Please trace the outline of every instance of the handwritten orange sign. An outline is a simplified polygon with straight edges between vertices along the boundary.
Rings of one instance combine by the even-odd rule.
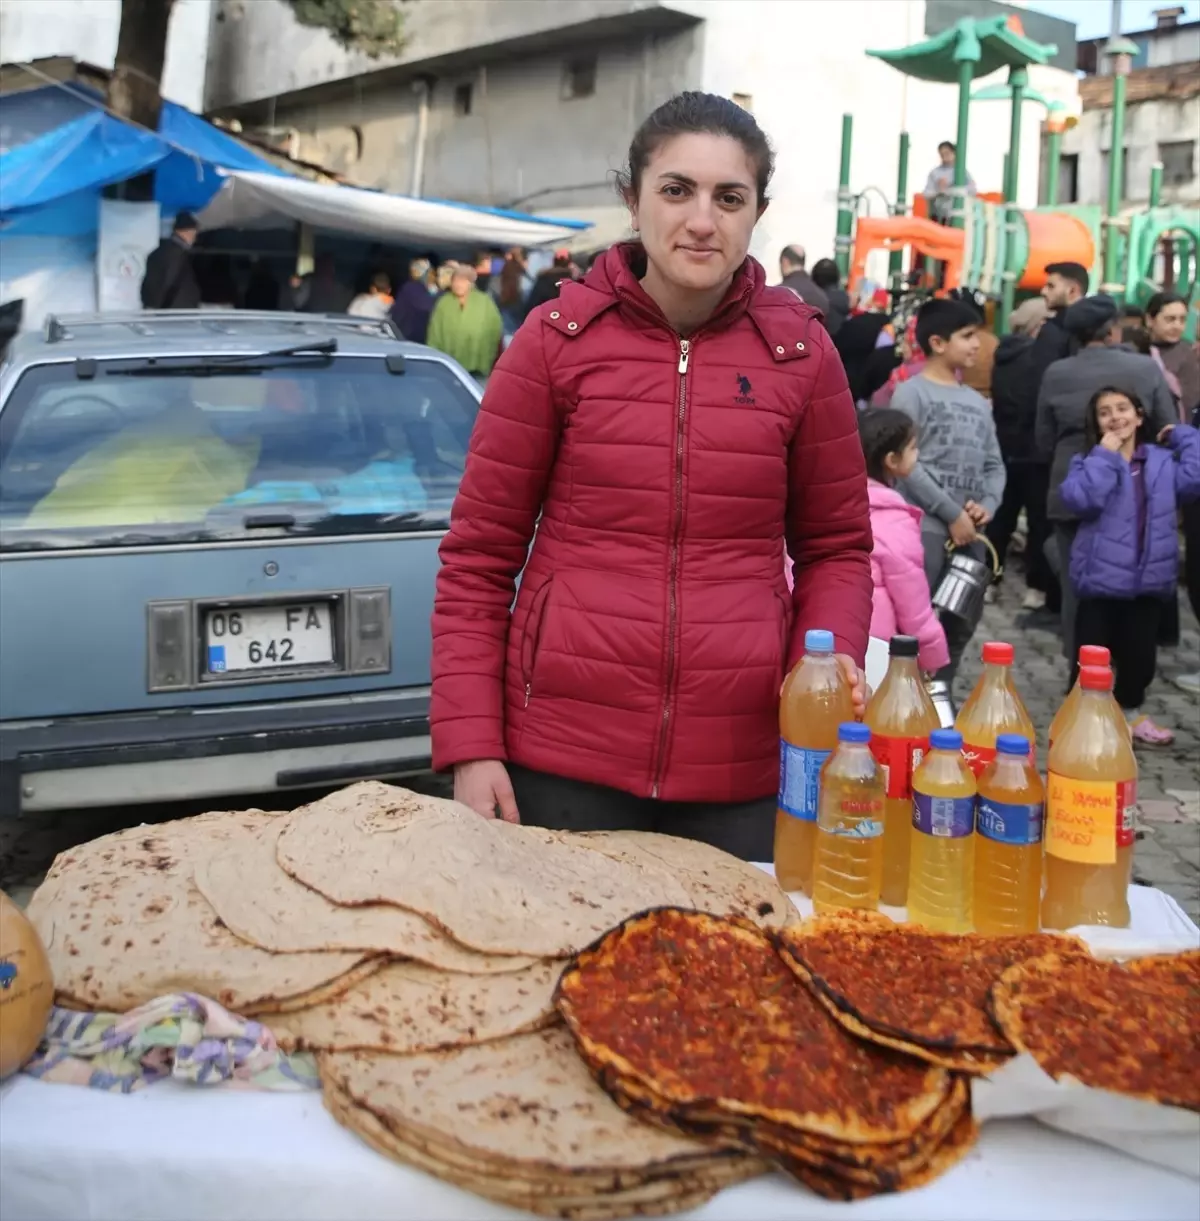
[[[1112,781],[1085,781],[1062,776],[1052,772],[1048,776],[1045,841],[1046,851],[1061,859],[1087,864],[1110,865],[1116,863],[1117,843],[1118,784]]]

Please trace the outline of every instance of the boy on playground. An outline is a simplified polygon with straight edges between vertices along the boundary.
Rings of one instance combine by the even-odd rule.
[[[969,305],[956,299],[932,299],[926,302],[917,314],[916,339],[927,360],[920,374],[896,386],[891,405],[913,418],[920,457],[914,469],[899,485],[902,495],[925,512],[921,524],[926,576],[934,590],[946,560],[948,540],[977,558],[986,558],[977,540],[999,505],[1005,488],[1005,469],[989,404],[978,392],[960,383],[961,373],[974,365],[979,349],[980,315]],[[949,617],[943,621],[951,660],[937,677],[951,683],[975,627]]]

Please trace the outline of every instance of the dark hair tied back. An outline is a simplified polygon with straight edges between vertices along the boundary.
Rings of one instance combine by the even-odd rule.
[[[640,191],[642,176],[650,158],[664,142],[679,135],[705,133],[732,138],[740,143],[754,167],[759,206],[768,201],[767,189],[774,169],[774,155],[766,136],[749,111],[730,100],[714,94],[689,90],[673,97],[653,111],[641,124],[631,142],[626,170],[617,173],[618,190],[627,201],[636,199]]]
[[[886,465],[887,455],[901,453],[915,434],[915,425],[911,416],[895,408],[869,408],[860,412],[858,416],[858,427],[868,476],[875,481],[889,485],[894,481]]]
[[[1146,316],[1152,319],[1157,317],[1160,312],[1169,305],[1182,304],[1186,307],[1187,303],[1184,297],[1178,293],[1167,291],[1160,291],[1151,296],[1147,303],[1145,310]]]

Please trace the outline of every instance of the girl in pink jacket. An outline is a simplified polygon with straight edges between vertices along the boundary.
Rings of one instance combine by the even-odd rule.
[[[932,606],[930,590],[924,571],[924,555],[920,530],[922,511],[904,500],[894,485],[914,469],[919,455],[913,421],[905,412],[890,408],[871,408],[859,414],[859,432],[866,462],[871,525],[874,539],[871,561],[874,591],[870,636],[887,641],[894,634],[914,635],[918,640],[920,669],[932,674],[950,663],[944,631]]]

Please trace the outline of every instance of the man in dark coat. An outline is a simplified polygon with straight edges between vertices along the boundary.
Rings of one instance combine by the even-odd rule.
[[[199,230],[198,220],[191,213],[180,212],[176,215],[171,236],[161,241],[158,247],[147,257],[145,274],[141,286],[141,300],[144,309],[196,309],[201,303],[201,293],[192,263],[191,252]]]
[[[805,270],[806,262],[806,254],[803,247],[796,245],[788,245],[782,250],[780,256],[780,268],[783,286],[789,288],[807,304],[818,309],[825,315],[829,309],[829,300],[826,294],[814,281]]]
[[[816,262],[812,270],[811,277],[817,288],[825,293],[829,305],[825,315],[825,325],[831,336],[836,335],[851,313],[851,303],[848,293],[841,286],[841,275],[834,259],[824,258]]]

